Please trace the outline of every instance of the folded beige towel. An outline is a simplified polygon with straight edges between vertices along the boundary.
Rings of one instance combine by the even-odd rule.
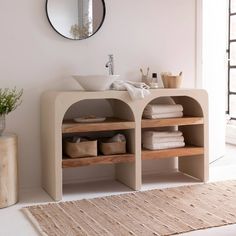
[[[185,142],[170,142],[166,143],[162,143],[152,144],[147,145],[149,144],[143,144],[143,147],[150,150],[158,150],[167,149],[174,148],[183,147],[185,146]]]
[[[183,117],[183,112],[173,112],[171,113],[154,114],[145,114],[145,113],[143,114],[143,118],[152,119],[168,118],[174,118]]]
[[[159,114],[168,113],[179,112],[183,112],[183,106],[179,104],[149,104],[145,107],[144,112],[144,114],[150,115]]]
[[[162,143],[177,142],[184,142],[184,137],[182,136],[178,136],[174,137],[146,137],[142,139],[143,144],[148,144],[146,145],[153,144]]]
[[[149,137],[154,138],[169,137],[176,137],[181,136],[184,134],[180,131],[144,131],[142,135],[143,136],[143,140]]]

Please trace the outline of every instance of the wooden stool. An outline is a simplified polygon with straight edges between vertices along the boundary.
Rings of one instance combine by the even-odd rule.
[[[18,174],[17,153],[17,136],[14,134],[3,134],[0,138],[0,208],[2,208],[15,204],[18,200]]]

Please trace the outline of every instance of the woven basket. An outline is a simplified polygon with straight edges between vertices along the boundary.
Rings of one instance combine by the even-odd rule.
[[[164,75],[163,77],[162,75],[162,79],[164,86],[164,88],[180,88],[182,81],[182,76],[178,76]]]
[[[124,142],[114,142],[110,143],[102,141],[100,142],[99,143],[99,148],[100,152],[104,155],[111,155],[118,154],[122,154],[126,153],[126,144],[125,140]]]
[[[84,141],[77,143],[69,142],[68,140],[64,140],[63,145],[63,150],[65,154],[71,158],[91,157],[97,156],[97,140],[93,141]]]

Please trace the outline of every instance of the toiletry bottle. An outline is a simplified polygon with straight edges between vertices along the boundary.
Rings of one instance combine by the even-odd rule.
[[[152,83],[157,83],[157,73],[152,73]]]
[[[157,74],[158,73],[153,73],[152,76],[152,81],[150,85],[151,88],[154,89],[158,88]]]

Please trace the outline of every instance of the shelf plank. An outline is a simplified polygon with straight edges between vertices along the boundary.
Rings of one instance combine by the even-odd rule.
[[[100,122],[94,123],[96,122],[90,123],[79,123],[75,122],[72,120],[67,120],[63,122],[62,127],[62,132],[63,134],[70,133],[85,132],[89,132],[106,131],[117,130],[134,129],[135,127],[135,123],[134,121],[130,121],[124,120],[117,118],[107,118],[104,122]]]
[[[186,157],[191,156],[200,155],[204,154],[204,149],[203,147],[199,147],[189,146],[187,147],[178,148],[159,150],[151,150],[143,149],[142,152],[142,160],[153,160],[161,158],[181,157]]]
[[[86,166],[105,164],[129,163],[135,161],[135,155],[133,154],[122,154],[118,155],[99,156],[95,157],[77,158],[71,159],[73,158],[64,157],[62,161],[62,168],[72,168]],[[176,148],[172,149],[156,150],[155,151],[149,150],[142,150],[142,160],[153,160],[163,158],[169,158],[178,156],[179,157],[184,157],[191,156],[200,155],[204,154],[204,148],[202,147],[195,147],[191,146],[191,147]]]
[[[119,155],[115,155],[101,156],[93,157],[79,158],[73,159],[65,157],[62,161],[62,168],[71,168],[76,167],[87,166],[103,164],[109,164],[126,163],[133,162],[135,161],[135,157],[134,154],[121,154]]]
[[[142,128],[162,127],[173,126],[178,126],[195,125],[199,125],[204,123],[204,121],[203,117],[182,117],[180,118],[174,118],[156,119],[142,119]]]

